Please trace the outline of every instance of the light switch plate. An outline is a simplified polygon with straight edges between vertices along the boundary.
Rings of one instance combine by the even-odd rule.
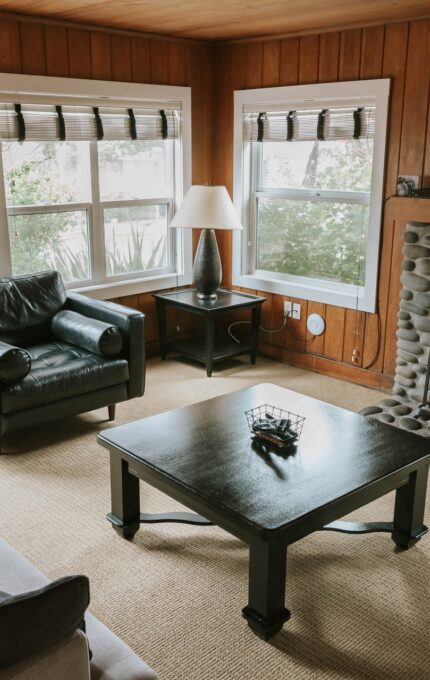
[[[291,301],[284,301],[284,316],[286,317],[291,315],[292,309],[292,305]]]
[[[292,308],[291,318],[296,320],[300,320],[301,316],[301,304],[297,303],[293,303]]]

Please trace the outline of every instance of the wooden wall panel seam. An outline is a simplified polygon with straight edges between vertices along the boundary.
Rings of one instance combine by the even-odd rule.
[[[416,174],[414,170],[416,161],[415,155],[421,153],[421,159],[418,167],[421,171],[424,154],[424,146],[422,136],[426,127],[428,111],[424,110],[423,99],[425,99],[425,106],[427,106],[429,89],[430,71],[430,22],[426,20],[411,23],[407,56],[405,89],[404,94],[404,111],[409,117],[407,127],[403,127],[400,145],[400,157],[399,174]]]
[[[19,43],[21,50],[21,62],[23,71],[31,75],[46,75],[46,47],[44,26],[35,24],[25,24],[19,23]]]
[[[383,331],[383,335],[384,343],[382,347],[382,360],[381,373],[385,373],[386,353],[386,345],[385,341],[388,319],[388,313],[390,296],[391,278],[391,265],[390,267],[387,289],[386,306],[386,314],[385,325]],[[390,256],[389,261],[392,262],[394,249],[395,249],[395,220],[390,220],[392,235],[390,251]]]
[[[69,77],[69,49],[66,29],[62,27],[48,25],[44,27],[45,33],[45,46],[46,70],[48,76]]]

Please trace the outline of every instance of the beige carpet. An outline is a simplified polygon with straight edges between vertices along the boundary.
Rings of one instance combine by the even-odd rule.
[[[430,537],[425,538],[409,552],[397,552],[388,535],[349,536],[322,532],[308,537],[289,548],[286,605],[293,611],[291,620],[269,645],[253,635],[240,615],[247,598],[247,547],[220,529],[159,524],[141,529],[132,544],[118,537],[104,518],[109,508],[109,473],[107,452],[96,444],[95,434],[106,425],[104,411],[98,411],[9,439],[8,449],[20,455],[0,456],[0,535],[19,549],[52,578],[81,571],[90,577],[92,592],[91,609],[158,672],[162,680],[255,680],[349,678],[416,680],[430,678]],[[274,382],[354,410],[378,401],[381,395],[374,391],[259,358],[256,368],[236,361],[207,379],[201,367],[176,361],[149,361],[145,397],[118,406],[118,424],[263,381]],[[142,510],[159,511],[175,508],[174,502],[144,484],[142,491]],[[366,520],[392,519],[392,494],[354,514]]]

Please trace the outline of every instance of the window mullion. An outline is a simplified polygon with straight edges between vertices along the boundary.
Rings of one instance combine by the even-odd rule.
[[[100,199],[99,169],[98,158],[98,149],[96,141],[90,141],[90,148],[91,189],[92,205],[90,212],[90,223],[89,227],[90,231],[91,257],[92,279],[97,282],[106,280],[106,265],[103,210]]]
[[[19,215],[40,214],[44,214],[65,212],[88,211],[91,207],[91,203],[85,202],[83,203],[51,204],[47,205],[42,204],[38,205],[18,206],[12,206],[7,208],[7,212],[9,216]]]
[[[257,197],[265,198],[280,198],[296,200],[317,201],[333,201],[343,203],[348,203],[369,204],[370,200],[370,192],[353,192],[343,191],[295,188],[293,189],[273,189],[263,189],[256,192]]]
[[[256,192],[252,192],[250,199],[250,213],[248,237],[248,271],[253,272],[255,271],[257,260],[257,234],[258,212],[258,198]]]
[[[251,191],[249,197],[249,217],[247,233],[247,272],[254,272],[256,265],[257,243],[258,200],[257,195],[262,182],[262,144],[250,144],[251,161],[250,166],[250,171]]]
[[[173,217],[173,205],[176,195],[176,175],[175,152],[175,143],[171,141],[165,141],[165,171],[167,180],[166,193],[170,195],[170,200],[167,200],[167,219],[168,225]],[[167,234],[167,265],[170,271],[177,271],[181,268],[178,259],[177,237],[183,235],[175,232],[182,232],[183,230],[168,229]]]
[[[149,205],[153,205],[170,204],[173,200],[169,197],[163,197],[161,198],[135,199],[124,199],[114,200],[100,201],[100,203],[102,210],[106,208],[125,207],[133,207]]]
[[[263,187],[263,144],[261,143],[251,144],[251,152],[253,157],[252,166],[252,179],[251,177],[253,191],[260,191]]]
[[[0,276],[12,276],[12,262],[9,233],[9,226],[6,201],[5,184],[4,177],[3,164],[2,149],[0,143],[0,239],[3,245],[0,249]]]

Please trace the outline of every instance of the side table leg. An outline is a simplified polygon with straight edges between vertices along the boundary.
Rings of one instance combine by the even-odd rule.
[[[283,627],[284,622],[290,618],[290,613],[285,607],[286,551],[286,547],[265,541],[260,541],[250,546],[249,577],[249,599],[248,604],[241,612],[247,620],[250,627],[258,636],[267,641]]]
[[[164,360],[166,359],[167,351],[166,321],[166,305],[160,300],[156,297],[156,305],[158,325],[159,336],[160,354],[161,359]]]
[[[409,482],[396,490],[392,539],[400,548],[407,549],[415,544],[427,530],[423,523],[425,505],[428,474],[428,466],[410,474],[409,478]]]
[[[257,304],[252,308],[251,331],[251,344],[250,359],[252,364],[256,364],[257,351],[259,332],[261,313],[261,304]]]
[[[128,462],[122,459],[118,453],[110,453],[110,460],[111,490],[111,512],[107,516],[108,520],[112,523],[113,527],[126,539],[132,539],[140,526],[140,513],[139,482],[138,478],[130,474],[128,470]]]
[[[205,346],[206,364],[207,376],[211,378],[213,367],[214,340],[214,319],[211,314],[205,314]]]

